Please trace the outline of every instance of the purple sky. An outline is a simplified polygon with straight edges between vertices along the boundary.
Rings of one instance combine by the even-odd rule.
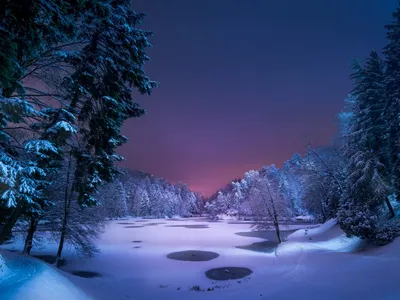
[[[257,169],[264,165],[274,163],[279,166],[296,152],[303,150],[310,139],[315,144],[327,143],[336,131],[335,116],[342,108],[343,100],[351,89],[351,83],[348,77],[351,60],[355,57],[365,58],[371,50],[380,50],[385,44],[385,30],[383,26],[391,20],[391,14],[396,8],[397,0],[307,0],[303,1],[287,0],[225,0],[133,0],[133,6],[136,11],[149,13],[142,26],[155,32],[151,40],[154,47],[147,52],[153,60],[146,65],[146,71],[151,78],[160,82],[160,87],[155,89],[151,97],[140,96],[135,99],[149,112],[146,116],[126,122],[123,133],[131,139],[120,151],[126,158],[125,166],[145,171],[174,183],[180,181],[187,183],[192,189],[209,195],[219,188],[250,169]]]

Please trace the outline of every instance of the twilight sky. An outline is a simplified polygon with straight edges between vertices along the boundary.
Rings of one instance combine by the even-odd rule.
[[[152,59],[146,66],[146,71],[151,78],[160,82],[160,87],[154,90],[152,96],[139,96],[135,99],[149,112],[147,116],[127,121],[122,132],[131,139],[120,151],[126,158],[125,166],[145,171],[174,183],[180,181],[187,183],[191,189],[210,195],[219,188],[250,169],[258,169],[263,165],[274,163],[279,166],[296,152],[303,150],[310,139],[315,144],[326,144],[336,131],[335,116],[342,108],[343,100],[351,89],[351,83],[348,76],[352,57],[365,58],[371,50],[380,50],[385,44],[385,30],[383,26],[391,20],[391,14],[396,8],[397,0],[225,0],[133,0],[133,7],[136,11],[149,13],[142,27],[152,30],[155,34],[151,41],[154,47],[147,52]]]

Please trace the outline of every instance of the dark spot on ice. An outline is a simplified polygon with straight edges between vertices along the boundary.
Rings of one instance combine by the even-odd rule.
[[[253,225],[257,224],[257,222],[247,221],[228,221],[227,224],[238,224],[236,225],[243,224]]]
[[[131,242],[135,243],[142,243],[142,241],[138,240],[136,240]]]
[[[275,231],[273,230],[269,230],[271,231],[254,231],[244,232],[240,232],[234,233],[237,235],[247,237],[253,237],[260,238],[268,240],[272,242],[277,242],[277,236]],[[283,239],[284,241],[287,237],[289,235],[295,231],[297,230],[288,230],[286,231],[281,231],[280,233],[282,241]]]
[[[221,268],[217,268],[211,269],[205,272],[206,277],[213,280],[227,280],[238,279],[243,278],[248,276],[253,273],[250,269],[241,267],[223,267]]]
[[[145,226],[140,226],[135,225],[131,226],[124,226],[124,228],[142,228]]]
[[[273,253],[276,249],[278,245],[278,243],[277,242],[265,241],[263,242],[259,242],[253,243],[249,245],[241,246],[236,246],[236,248],[258,252],[269,253]]]
[[[204,218],[200,218],[202,219],[192,219],[191,221],[195,222],[199,222],[212,223],[216,223],[221,222],[220,220],[216,220]]]
[[[102,274],[97,272],[87,271],[79,270],[75,270],[77,271],[71,271],[71,275],[72,273],[73,275],[85,278],[89,278],[102,277]]]
[[[158,225],[167,224],[165,223],[159,222],[161,223],[148,223],[143,225],[146,226],[154,226]]]
[[[125,225],[131,225],[136,223],[130,222],[119,222],[116,224]]]
[[[148,222],[150,220],[135,220],[135,222],[140,222],[138,223],[143,222]]]
[[[134,246],[136,247],[132,247],[135,249],[142,248],[139,246]]]
[[[210,227],[207,225],[201,225],[195,224],[193,225],[167,225],[164,227],[174,227],[179,228],[177,227],[192,229],[205,229]]]
[[[187,250],[187,251],[174,252],[167,255],[167,257],[174,260],[189,261],[197,261],[195,262],[204,261],[208,261],[216,258],[220,255],[218,253],[206,251],[191,250]]]

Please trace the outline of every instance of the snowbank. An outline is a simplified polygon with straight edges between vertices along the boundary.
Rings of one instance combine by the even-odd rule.
[[[0,255],[0,284],[2,280],[2,278],[3,278],[8,274],[9,270],[5,263],[5,261],[1,254]]]
[[[356,237],[348,238],[344,232],[340,228],[335,219],[330,219],[319,227],[308,229],[300,229],[288,236],[287,241],[278,246],[278,254],[291,254],[296,252],[309,251],[322,251],[320,250],[339,252],[351,252],[355,251],[361,247],[363,243],[360,239]]]
[[[331,219],[326,222],[320,226],[315,228],[309,229],[301,229],[288,236],[288,241],[297,241],[318,240],[316,239],[323,240],[327,240],[331,238],[339,235],[343,233],[340,229],[335,219]]]
[[[0,278],[0,294],[2,300],[17,300],[21,299],[28,300],[51,300],[55,299],[60,300],[88,300],[90,299],[83,291],[78,288],[67,278],[60,274],[60,272],[52,267],[36,259],[13,253],[9,253],[3,252],[3,259],[7,264],[7,271],[5,275]]]

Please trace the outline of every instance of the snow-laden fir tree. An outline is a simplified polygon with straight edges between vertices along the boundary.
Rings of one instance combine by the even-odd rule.
[[[56,53],[63,47],[77,42],[76,38],[78,29],[77,23],[90,6],[91,0],[64,1],[42,0],[32,0],[26,1],[16,0],[14,1],[2,1],[0,5],[0,105],[0,154],[2,163],[7,165],[10,180],[6,185],[11,188],[4,191],[3,199],[8,201],[8,207],[12,207],[11,213],[0,235],[0,240],[6,237],[23,211],[28,210],[28,214],[37,209],[32,207],[33,203],[24,201],[21,197],[13,198],[11,195],[15,186],[12,182],[15,177],[23,178],[26,166],[19,157],[23,152],[15,149],[21,149],[21,145],[10,143],[10,139],[15,140],[12,136],[16,129],[36,132],[40,136],[37,128],[31,128],[32,120],[41,121],[47,116],[45,112],[37,111],[51,104],[45,101],[56,96],[46,90],[48,82],[41,75],[56,69],[61,61]],[[29,151],[40,146],[50,149],[54,146],[47,141],[35,142],[34,148],[27,145]],[[37,164],[33,159],[28,167],[32,169],[32,164]],[[40,194],[39,186],[34,188]],[[33,185],[32,178],[27,178]],[[42,170],[38,170],[38,172],[46,172]],[[52,176],[46,176],[47,179]]]
[[[164,190],[163,201],[164,201],[166,206],[165,210],[165,215],[169,217],[173,217],[177,215],[178,210],[179,206],[179,199],[176,194],[174,185],[170,185]]]
[[[126,189],[120,180],[116,179],[114,182],[108,185],[101,188],[100,192],[102,196],[100,198],[101,206],[105,207],[104,208],[105,214],[108,218],[113,219],[123,218],[129,215],[127,202],[128,200]]]
[[[395,196],[400,200],[400,121],[399,123],[400,117],[400,4],[397,9],[393,14],[393,20],[390,24],[386,26],[387,32],[386,37],[389,43],[387,45],[384,49],[386,68],[384,85],[385,83],[386,104],[384,112],[385,118],[388,122],[389,157],[390,161],[390,170],[392,175],[391,184],[393,186]]]
[[[73,170],[72,189],[69,193],[69,198],[77,192],[77,201],[83,207],[99,204],[93,196],[97,191],[98,186],[114,180],[117,173],[116,163],[123,159],[116,153],[116,149],[128,140],[119,132],[125,120],[132,117],[138,117],[144,113],[132,99],[133,88],[144,94],[150,94],[152,89],[156,84],[145,75],[143,68],[144,63],[149,60],[144,50],[150,46],[146,37],[152,34],[137,27],[145,16],[132,11],[130,1],[124,0],[106,0],[96,2],[89,18],[94,18],[83,35],[89,42],[78,51],[74,50],[64,53],[65,61],[75,70],[71,75],[64,78],[64,86],[66,90],[66,100],[72,109],[79,109],[77,120],[79,138],[79,147],[75,147],[72,152],[76,163],[80,167]],[[58,257],[61,253],[63,235],[61,235]]]
[[[394,212],[388,197],[392,192],[391,185],[390,150],[390,141],[387,129],[389,125],[385,115],[386,103],[384,64],[376,52],[372,52],[363,66],[355,61],[352,77],[354,79],[355,87],[352,94],[354,101],[352,109],[353,115],[351,119],[345,146],[345,153],[350,163],[349,167],[346,191],[339,213],[339,223],[342,229],[349,235],[354,235],[363,238],[376,239],[376,233],[384,220],[387,211],[393,218]]]
[[[161,185],[159,181],[153,181],[150,185],[148,189],[149,201],[150,205],[149,210],[149,215],[153,216],[157,218],[163,218],[165,215],[166,207],[166,203],[164,200],[163,193],[164,195],[164,190]]]
[[[140,188],[136,196],[138,208],[138,212],[139,212],[138,216],[150,216],[151,214],[151,207],[149,195],[147,191],[147,189],[141,188]]]

